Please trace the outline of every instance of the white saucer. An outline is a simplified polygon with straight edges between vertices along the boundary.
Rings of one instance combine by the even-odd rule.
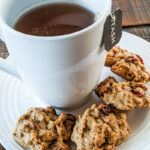
[[[30,107],[35,107],[39,106],[42,107],[46,107],[46,105],[38,100],[27,88],[17,77],[19,76],[15,73],[13,68],[10,67],[14,66],[10,64],[8,68],[4,61],[3,67],[0,61],[0,69],[4,71],[0,71],[0,143],[2,143],[7,150],[24,150],[13,140],[12,133],[15,127],[15,122],[16,124],[17,119],[21,114],[26,112]],[[119,150],[150,150],[150,110],[147,108],[141,109],[132,111],[127,113],[128,122],[132,129],[132,133],[126,141],[116,149]],[[150,65],[150,43],[142,39],[128,33],[123,32],[123,37],[118,45],[140,55],[143,59],[148,70],[150,70],[149,63]],[[83,113],[84,110],[92,104],[95,103],[99,104],[100,102],[96,96],[96,95],[92,94],[89,101],[81,107],[75,110],[66,112],[67,113],[71,113],[77,115]],[[121,78],[113,74],[108,68],[104,68],[103,74],[102,75],[101,80],[105,78],[110,75],[115,76],[117,80],[122,80]],[[13,76],[9,74],[15,75]],[[57,112],[60,113],[60,111]],[[72,149],[75,150],[75,148]]]

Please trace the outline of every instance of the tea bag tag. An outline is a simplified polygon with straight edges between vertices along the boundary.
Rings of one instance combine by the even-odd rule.
[[[105,49],[108,51],[119,42],[122,35],[122,10],[118,8],[108,16],[104,25],[104,30],[103,34]]]

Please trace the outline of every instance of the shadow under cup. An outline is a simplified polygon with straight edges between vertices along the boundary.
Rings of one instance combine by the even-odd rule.
[[[44,102],[49,105],[54,106],[61,108],[65,108],[72,107],[83,104],[91,93],[97,84],[101,75],[104,63],[105,57],[105,51],[103,47],[99,47],[102,41],[103,28],[106,18],[110,13],[111,7],[111,0],[102,1],[98,0],[43,0],[3,0],[0,6],[0,29],[2,29],[1,33],[2,33],[12,60],[13,60],[16,67],[23,81],[28,87],[38,98]],[[12,27],[18,18],[27,11],[35,7],[48,3],[55,3],[58,2],[62,2],[80,5],[90,10],[96,14],[102,14],[97,16],[97,21],[90,26],[78,32],[61,36],[48,37],[34,36],[25,34],[15,31]]]

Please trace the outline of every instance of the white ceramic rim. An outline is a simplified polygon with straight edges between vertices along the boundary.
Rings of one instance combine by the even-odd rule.
[[[16,34],[18,36],[25,38],[37,40],[58,40],[63,39],[72,38],[79,35],[84,34],[84,33],[89,31],[95,28],[103,19],[108,13],[110,11],[112,3],[112,0],[107,0],[107,3],[105,11],[100,19],[99,19],[94,23],[88,27],[80,31],[65,35],[55,36],[50,37],[40,36],[29,35],[21,32],[17,31],[9,26],[5,22],[0,15],[0,21],[2,25],[3,26],[4,26],[6,30],[8,30],[12,33]]]

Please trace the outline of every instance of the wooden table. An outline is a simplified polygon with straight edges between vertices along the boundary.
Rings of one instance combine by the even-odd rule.
[[[112,0],[113,2],[112,10],[113,8],[113,10],[118,7],[120,7],[123,11],[123,30],[134,34],[148,41],[150,41],[150,0]],[[10,54],[8,54],[7,49],[5,45],[1,40],[0,43],[0,57],[4,58],[8,58],[6,57]],[[4,150],[4,149],[1,144],[0,146],[0,150]]]

